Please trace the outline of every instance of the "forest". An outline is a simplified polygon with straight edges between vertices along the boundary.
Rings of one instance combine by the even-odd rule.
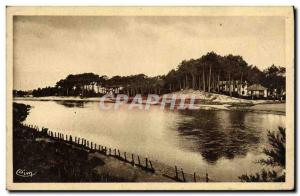
[[[147,95],[148,94],[163,94],[186,89],[190,89],[199,90],[210,93],[218,93],[227,94],[231,96],[236,96],[230,89],[227,93],[220,89],[220,84],[224,83],[227,85],[249,84],[260,84],[267,88],[271,93],[276,89],[277,93],[285,92],[285,68],[280,66],[272,65],[264,70],[260,70],[254,65],[250,65],[244,60],[242,56],[229,54],[225,56],[218,55],[214,52],[210,52],[197,59],[183,60],[176,68],[171,70],[165,75],[161,75],[150,77],[144,74],[139,74],[127,76],[118,76],[109,77],[105,75],[100,75],[93,73],[71,74],[64,79],[59,80],[55,86],[35,89],[28,91],[16,90],[12,91],[14,96],[26,96],[31,95],[35,97],[48,96],[72,96],[91,97],[100,96],[111,91],[126,94],[129,96],[134,96],[137,94]]]

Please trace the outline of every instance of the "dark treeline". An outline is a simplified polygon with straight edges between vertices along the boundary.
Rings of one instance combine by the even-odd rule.
[[[160,94],[172,92],[184,89],[188,89],[201,90],[205,92],[226,93],[219,87],[223,84],[230,86],[234,86],[246,84],[260,84],[266,87],[271,93],[275,90],[281,93],[285,91],[285,68],[273,65],[263,71],[259,70],[256,66],[250,65],[240,56],[231,55],[221,56],[213,52],[210,52],[197,59],[184,60],[178,65],[177,69],[172,69],[168,74],[153,77],[149,77],[144,74],[140,74],[127,76],[114,76],[110,78],[104,75],[99,75],[92,73],[86,73],[73,75],[69,75],[64,79],[58,81],[54,87],[39,88],[32,91],[14,91],[14,96],[23,96],[31,94],[34,96],[75,96],[90,97],[102,95],[109,92],[118,93],[123,93],[132,96],[139,94],[146,95],[150,93]],[[228,88],[230,92],[225,92],[233,97],[232,88]]]

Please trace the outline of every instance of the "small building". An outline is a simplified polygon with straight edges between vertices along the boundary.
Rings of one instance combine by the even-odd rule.
[[[219,87],[222,93],[223,92],[229,93],[231,91],[232,93],[236,93],[240,96],[244,96],[244,97],[248,96],[248,92],[247,89],[248,85],[247,81],[244,81],[242,82],[238,80],[233,80],[235,81],[219,81]]]
[[[249,95],[253,97],[252,98],[254,97],[259,98],[263,97],[267,97],[267,88],[259,84],[254,84],[250,86],[247,89]]]
[[[244,97],[248,96],[248,85],[247,81],[245,81],[240,83],[239,83],[237,87],[238,87],[237,90],[237,91],[239,95]]]

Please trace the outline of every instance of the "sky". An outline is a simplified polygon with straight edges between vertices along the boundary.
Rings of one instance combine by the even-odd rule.
[[[122,76],[143,73],[149,76],[166,74],[172,69],[177,68],[181,61],[200,57],[208,52],[213,51],[221,55],[241,55],[249,65],[255,65],[261,70],[273,64],[285,67],[285,21],[283,17],[261,16],[230,16],[226,17],[214,16],[14,16],[13,44],[14,89],[23,90],[28,90],[40,87],[54,86],[57,81],[64,78],[68,75],[89,72],[110,76],[118,75]]]

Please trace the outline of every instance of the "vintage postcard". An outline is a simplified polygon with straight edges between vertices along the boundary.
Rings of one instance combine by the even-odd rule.
[[[7,190],[215,190],[294,190],[294,183],[294,7],[21,7],[7,6]]]

